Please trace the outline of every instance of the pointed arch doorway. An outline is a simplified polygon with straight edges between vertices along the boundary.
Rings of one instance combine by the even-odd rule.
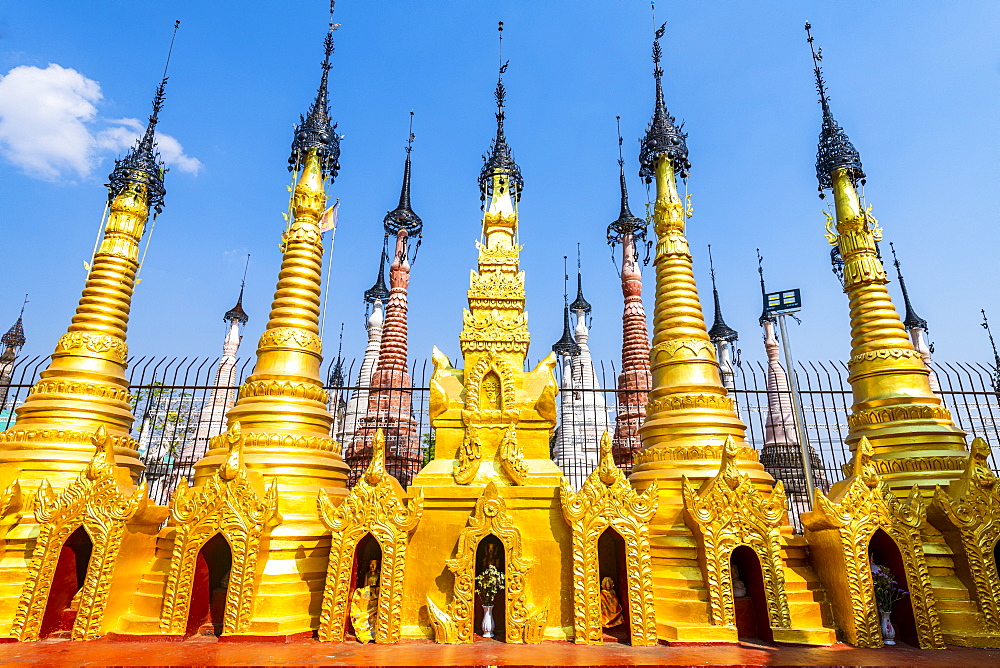
[[[874,532],[869,542],[869,561],[883,568],[888,568],[899,587],[907,591],[913,591],[909,585],[901,552],[895,541],[883,529],[879,529]],[[893,604],[890,614],[890,620],[896,631],[896,642],[909,644],[913,647],[920,647],[913,608],[910,594]]]
[[[601,611],[603,634],[603,641],[631,644],[631,628],[627,595],[628,587],[628,574],[626,558],[626,548],[624,539],[615,529],[609,526],[601,534],[597,542],[598,564],[598,577],[600,585]]]
[[[77,610],[75,598],[83,585],[93,549],[93,543],[85,528],[81,525],[69,536],[61,548],[48,596],[39,634],[40,638],[64,635],[68,636],[74,625]]]
[[[479,542],[476,549],[475,578],[474,582],[478,583],[478,577],[492,564],[506,578],[506,552],[503,542],[495,535],[491,533],[483,537]],[[506,586],[496,594],[493,603],[492,615],[494,622],[493,640],[506,642]],[[474,600],[474,635],[476,640],[482,639],[484,611],[484,602],[478,591],[477,585]]]
[[[217,533],[202,546],[198,553],[192,585],[186,630],[186,636],[222,636],[230,573],[233,561],[231,546],[223,534]]]
[[[383,563],[383,552],[380,543],[371,533],[367,533],[359,540],[355,549],[351,577],[346,631],[361,643],[374,642],[378,619],[381,570]]]
[[[760,558],[753,549],[745,545],[740,545],[733,550],[730,559],[734,592],[734,609],[738,637],[742,640],[758,640],[770,643],[774,640],[768,612],[767,595]]]

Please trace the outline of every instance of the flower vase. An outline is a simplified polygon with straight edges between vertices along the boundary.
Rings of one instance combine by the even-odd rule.
[[[895,639],[896,635],[896,631],[890,620],[890,612],[884,611],[879,611],[881,633],[884,645],[888,646],[892,646],[896,644]]]
[[[493,632],[495,628],[495,625],[493,617],[493,604],[487,605],[483,604],[482,636],[485,638],[493,638],[494,636]]]

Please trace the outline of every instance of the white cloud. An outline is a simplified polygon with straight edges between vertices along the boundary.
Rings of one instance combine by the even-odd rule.
[[[30,176],[47,180],[54,180],[65,177],[87,177],[103,158],[124,153],[144,130],[144,124],[134,118],[104,119],[99,116],[97,106],[103,98],[99,83],[74,70],[50,63],[45,69],[27,65],[16,67],[0,78],[0,156]],[[168,167],[191,173],[198,173],[203,163],[184,153],[182,146],[173,136],[157,133],[157,141],[161,155]]]

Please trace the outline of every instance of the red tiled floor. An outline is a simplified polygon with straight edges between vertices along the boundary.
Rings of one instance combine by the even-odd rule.
[[[323,643],[310,639],[281,644],[256,642],[248,643],[220,643],[212,637],[192,639],[184,642],[148,643],[114,642],[106,639],[84,642],[57,640],[0,645],[0,662],[7,666],[18,665],[74,666],[87,665],[250,665],[459,666],[558,666],[663,665],[882,666],[911,666],[1000,665],[1000,651],[953,648],[942,650],[921,650],[905,647],[878,650],[858,649],[843,645],[822,648],[774,647],[746,643],[739,646],[633,647],[627,645],[579,646],[569,643],[543,643],[539,645],[508,645],[495,641],[483,641],[468,645],[442,645],[417,641],[388,645],[362,645],[355,643]]]

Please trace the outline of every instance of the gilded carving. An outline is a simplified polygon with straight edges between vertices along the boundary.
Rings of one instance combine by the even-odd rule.
[[[516,398],[515,373],[506,360],[491,351],[480,358],[476,364],[465,376],[465,407],[461,413],[466,432],[457,454],[458,463],[454,466],[454,478],[460,484],[470,484],[475,478],[482,459],[481,433],[483,429],[502,429],[503,433],[497,455],[503,469],[515,484],[525,484],[527,472],[522,449],[517,439],[517,425],[519,414]]]
[[[868,351],[854,355],[849,359],[848,364],[849,369],[862,362],[867,362],[877,360],[902,360],[906,359],[919,360],[920,365],[923,366],[923,359],[921,354],[913,349],[897,348],[883,348],[878,350]]]
[[[405,493],[398,481],[385,470],[385,437],[380,428],[372,441],[372,459],[363,476],[338,507],[332,497],[321,491],[318,500],[320,517],[332,534],[326,582],[320,616],[319,639],[323,641],[343,641],[349,603],[351,574],[358,542],[367,534],[371,534],[382,550],[377,619],[374,636],[376,643],[395,642],[400,639],[402,598],[406,551],[409,535],[416,527],[423,510],[423,497],[419,496],[407,502]]]
[[[70,332],[61,336],[56,345],[55,354],[77,350],[86,350],[90,352],[101,354],[107,353],[113,356],[114,361],[125,364],[128,357],[128,348],[126,342],[122,339],[111,335],[86,332]]]
[[[947,421],[951,421],[951,414],[945,407],[922,404],[908,404],[906,405],[881,407],[854,412],[848,415],[848,425],[852,427],[891,422],[899,420],[926,419],[933,419]]]
[[[41,528],[29,561],[26,581],[15,616],[11,635],[21,640],[37,640],[61,549],[72,533],[82,526],[91,539],[93,547],[85,578],[78,595],[78,609],[71,636],[75,640],[93,639],[100,635],[114,567],[119,552],[124,531],[132,519],[150,509],[156,521],[164,518],[154,510],[163,510],[150,504],[145,481],[137,488],[131,484],[128,468],[116,467],[113,442],[102,425],[91,437],[96,451],[86,470],[58,496],[45,479],[35,496],[34,515]]]
[[[131,396],[128,390],[117,385],[97,383],[83,382],[73,380],[52,379],[37,381],[29,391],[29,395],[48,393],[55,394],[79,394],[127,403],[131,402]]]
[[[905,501],[899,501],[881,477],[872,460],[874,450],[867,438],[862,436],[850,465],[851,475],[833,487],[830,498],[816,489],[814,510],[801,516],[814,554],[827,549],[831,554],[819,556],[821,561],[842,563],[824,578],[827,591],[845,591],[848,605],[834,605],[834,611],[848,643],[863,647],[879,647],[883,646],[871,574],[869,544],[876,530],[882,529],[896,544],[902,557],[920,645],[924,648],[943,648],[944,644],[922,543],[921,529],[926,519],[927,507],[915,485]],[[837,540],[824,542],[821,532],[833,532]]]
[[[233,634],[245,631],[251,620],[258,555],[262,539],[268,527],[281,523],[277,511],[277,486],[274,480],[264,493],[262,475],[247,469],[242,460],[244,440],[238,420],[227,432],[213,439],[214,446],[223,438],[228,448],[228,454],[215,473],[201,487],[189,488],[187,480],[182,478],[173,497],[171,508],[171,524],[176,527],[164,601],[160,622],[161,631],[166,634],[181,635],[185,632],[197,555],[203,545],[216,534],[223,534],[232,550],[232,568],[230,572],[223,624],[223,634]]]
[[[471,484],[478,472],[482,457],[482,448],[478,436],[478,430],[475,426],[467,425],[465,431],[463,441],[458,450],[458,462],[454,467],[454,476],[456,483],[464,485]]]
[[[289,348],[297,350],[304,350],[318,354],[322,354],[322,342],[319,336],[300,328],[290,327],[277,327],[267,329],[262,335],[258,344],[258,349],[269,348]]]
[[[331,438],[318,436],[308,436],[255,432],[243,433],[243,448],[270,447],[278,447],[336,452],[340,452],[340,444]]]
[[[696,490],[685,475],[682,480],[685,510],[699,536],[704,558],[705,578],[709,594],[711,624],[722,626],[736,626],[730,562],[733,550],[742,545],[750,548],[758,555],[763,576],[769,621],[772,629],[791,629],[791,623],[781,559],[781,529],[786,517],[786,499],[782,483],[778,481],[767,498],[759,492],[747,474],[740,472],[735,462],[737,448],[731,435],[723,445],[719,473]]]
[[[879,474],[896,473],[906,473],[932,471],[959,471],[963,469],[966,463],[966,458],[958,456],[935,456],[931,457],[912,457],[888,459],[877,459],[872,462]],[[843,466],[849,468],[850,462]]]
[[[676,360],[686,360],[697,359],[709,361],[715,361],[716,355],[714,347],[709,340],[695,339],[671,339],[653,347],[650,357],[654,364]]]
[[[473,513],[460,534],[455,557],[445,563],[455,576],[453,598],[447,614],[435,620],[435,614],[431,614],[437,638],[449,638],[448,623],[455,624],[455,642],[471,642],[473,638],[473,613],[476,561],[476,553],[480,540],[491,534],[497,537],[504,545],[506,569],[506,643],[538,642],[537,634],[525,632],[529,614],[524,597],[525,574],[535,560],[522,556],[522,537],[494,483],[490,482],[478,500]]]
[[[4,529],[0,536],[1,541],[6,533],[6,529],[18,522],[22,514],[23,502],[22,493],[19,480],[15,479],[0,494],[0,528]]]
[[[950,483],[947,490],[937,487],[934,496],[932,509],[949,525],[958,530],[973,580],[978,604],[988,631],[995,633],[1000,632],[1000,578],[995,557],[996,546],[1000,540],[1000,488],[997,478],[989,466],[990,447],[983,438],[974,438],[963,476]]]
[[[563,516],[572,529],[573,543],[573,590],[575,642],[579,644],[601,644],[603,635],[601,620],[598,542],[605,529],[612,528],[624,540],[627,578],[628,617],[633,645],[657,645],[657,639],[648,528],[658,504],[658,488],[654,481],[641,495],[636,492],[613,460],[611,438],[606,430],[601,439],[601,457],[598,465],[585,482],[578,493],[574,493],[564,477],[560,496]]]
[[[505,428],[498,453],[503,469],[516,485],[524,485],[527,478],[527,468],[524,461],[523,450],[517,438],[517,432],[516,423],[512,423]]]
[[[325,403],[329,401],[328,392],[319,385],[309,382],[282,380],[261,380],[246,382],[240,387],[239,394],[240,398],[263,396],[292,397]]]
[[[708,393],[700,393],[696,394],[673,394],[661,397],[648,403],[647,413],[655,413],[663,411],[679,410],[697,408],[705,408],[736,412],[736,406],[734,400],[728,396]]]
[[[639,451],[634,456],[635,465],[659,462],[665,462],[695,460],[722,460],[724,446],[701,445],[681,446],[666,446],[656,446]],[[753,462],[759,461],[757,451],[749,446],[736,446],[734,458],[738,461]]]
[[[60,429],[21,429],[16,426],[0,433],[0,443],[62,443],[73,444],[90,443],[93,436],[93,432]],[[114,447],[135,451],[138,447],[138,441],[130,437],[110,436]]]

